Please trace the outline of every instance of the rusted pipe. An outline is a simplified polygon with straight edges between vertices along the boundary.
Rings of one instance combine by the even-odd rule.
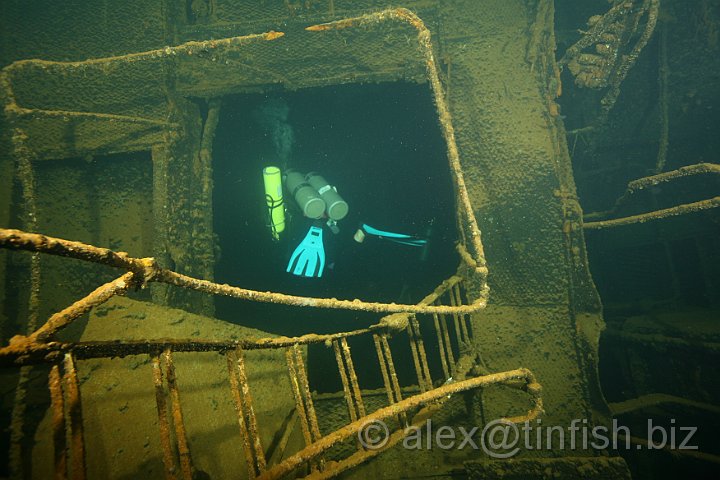
[[[162,369],[159,355],[156,354],[151,357],[156,404],[158,413],[158,421],[160,433],[160,440],[166,480],[176,480],[176,473],[175,460],[170,433],[169,421],[167,411],[167,407],[166,396],[164,386]]]
[[[444,344],[444,337],[439,323],[439,319],[437,314],[433,314],[433,321],[438,342],[439,353],[444,376],[445,380],[450,377],[450,373],[448,369],[448,364],[446,360],[446,356]]]
[[[624,226],[639,223],[644,223],[665,218],[679,216],[715,208],[720,206],[720,195],[713,198],[650,212],[616,219],[592,222],[587,222],[582,225],[585,230],[594,230]]]
[[[312,444],[313,440],[307,415],[304,399],[300,388],[293,350],[292,346],[286,349],[286,358],[292,391],[295,399],[296,407],[301,423],[302,431],[306,446]]]
[[[439,317],[439,322],[443,341],[445,345],[445,351],[447,358],[447,362],[449,369],[450,376],[454,376],[455,363],[452,344],[449,335],[449,329],[445,315],[441,314]]]
[[[419,321],[417,317],[413,317],[410,321],[411,328],[414,328],[416,340],[417,342],[420,361],[429,390],[432,388],[432,380],[429,369],[429,365],[422,335],[420,330],[420,326]]]
[[[87,296],[81,299],[59,312],[51,316],[47,322],[29,336],[29,341],[46,341],[71,323],[77,318],[88,312],[94,307],[103,304],[115,295],[125,293],[133,284],[134,273],[128,272],[118,278],[99,287]]]
[[[417,345],[414,338],[414,333],[412,327],[408,321],[408,325],[406,329],[411,350],[411,355],[416,373],[418,381],[418,385],[421,391],[424,392],[430,389],[425,383],[424,378],[422,367],[420,361]]]
[[[292,349],[295,356],[298,378],[302,387],[302,392],[304,395],[310,430],[314,442],[321,437],[315,409],[304,364],[304,360],[299,346],[295,345]]]
[[[332,343],[339,372],[343,389],[344,396],[348,409],[349,416],[351,421],[357,420],[358,416],[354,401],[351,393],[344,363],[338,340],[334,340]],[[377,335],[373,334],[374,339]]]
[[[463,342],[469,342],[470,338],[468,333],[467,320],[465,314],[456,314],[459,318],[460,327],[462,335]],[[455,285],[451,290],[451,294],[454,298],[454,302],[453,305],[462,305],[462,297],[459,285]]]
[[[387,334],[380,337],[380,343],[382,347],[387,365],[388,371],[395,400],[394,404],[402,401],[402,393],[394,364],[390,347],[387,338]],[[399,425],[403,429],[407,424],[407,412],[401,412],[398,416]]]
[[[178,454],[182,473],[184,480],[193,480],[193,468],[191,454],[189,449],[180,400],[172,353],[171,349],[166,349],[163,355],[166,365],[166,375],[170,400],[171,400],[171,411],[173,418],[173,423],[178,450]]]
[[[67,415],[69,420],[70,432],[71,476],[73,480],[85,480],[86,474],[84,432],[82,417],[82,411],[81,398],[78,378],[75,363],[75,359],[71,353],[66,353],[64,358],[63,367],[64,372],[63,381],[66,400]]]
[[[97,65],[101,66],[115,62],[130,63],[155,59],[173,57],[179,54],[191,54],[212,49],[232,48],[259,41],[269,41],[284,37],[284,32],[269,31],[263,33],[200,41],[191,41],[175,46],[167,46],[159,49],[100,58],[66,62],[32,59],[15,61],[3,69],[11,74],[15,70],[31,65],[46,68],[54,66],[85,68],[89,65]]]
[[[238,421],[245,459],[249,478],[253,479],[257,476],[258,472],[256,468],[257,463],[254,456],[253,449],[253,441],[246,424],[243,401],[240,384],[237,371],[237,358],[236,351],[230,351],[226,355],[231,393]]]
[[[347,342],[347,338],[342,338],[340,341],[341,351],[344,357],[345,363],[347,367],[348,377],[355,402],[359,417],[363,417],[366,413],[356,373],[353,362],[349,345]]]
[[[238,380],[240,385],[240,390],[242,394],[244,407],[250,434],[253,444],[254,455],[257,469],[260,474],[266,469],[266,461],[259,432],[257,421],[254,410],[253,403],[245,367],[245,357],[241,348],[236,350]]]
[[[481,298],[472,304],[458,307],[415,305],[390,303],[370,302],[359,300],[340,300],[332,298],[319,298],[298,296],[272,292],[263,292],[225,285],[221,285],[204,280],[200,280],[167,270],[160,270],[154,280],[207,293],[225,296],[258,302],[288,305],[299,307],[305,307],[373,312],[378,313],[450,313],[454,312],[473,313],[483,309],[487,303],[487,299]]]
[[[380,367],[384,385],[386,392],[388,400],[389,405],[396,403],[396,400],[394,396],[394,391],[390,383],[387,364],[380,343],[380,338],[377,334],[373,334],[373,340]],[[357,420],[355,419],[351,418],[351,421]]]
[[[404,304],[373,302],[368,302],[357,299],[351,300],[340,300],[333,298],[321,298],[307,297],[271,292],[264,292],[226,285],[222,285],[206,280],[197,279],[158,267],[157,262],[152,258],[135,259],[123,253],[117,253],[110,250],[80,243],[11,229],[0,229],[0,247],[17,250],[40,251],[61,256],[79,259],[126,269],[132,271],[139,286],[149,281],[161,282],[216,295],[221,295],[251,301],[305,307],[386,313],[474,313],[486,307],[487,297],[481,297],[471,304],[456,307],[440,305]]]
[[[720,174],[720,165],[708,163],[700,163],[682,167],[675,170],[640,178],[629,182],[625,191],[616,201],[613,207],[609,210],[584,214],[583,218],[589,222],[605,218],[615,213],[632,195],[641,190],[652,187],[678,179],[690,176],[706,174]]]
[[[117,253],[109,249],[97,247],[79,242],[66,240],[34,233],[29,233],[13,229],[0,229],[0,246],[8,249],[47,253],[65,257],[78,259],[120,268],[139,274],[139,278],[146,282],[152,279],[158,267],[153,258],[137,259],[130,257],[125,253]]]
[[[52,366],[49,375],[48,384],[51,400],[53,443],[55,474],[56,479],[67,479],[67,454],[65,412],[64,397],[61,379],[60,368],[57,364]]]

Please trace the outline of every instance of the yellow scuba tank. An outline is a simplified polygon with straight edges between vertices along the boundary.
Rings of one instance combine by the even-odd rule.
[[[285,230],[285,215],[283,197],[281,172],[279,168],[274,166],[268,166],[263,169],[263,177],[266,203],[268,210],[269,224],[274,239],[278,241],[280,234]]]

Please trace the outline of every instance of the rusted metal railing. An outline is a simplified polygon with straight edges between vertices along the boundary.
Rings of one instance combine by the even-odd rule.
[[[532,406],[527,414],[514,420],[532,419],[542,411],[540,387],[528,371],[520,370],[467,379],[449,382],[458,367],[454,359],[462,357],[465,344],[470,341],[471,329],[466,312],[461,307],[463,277],[456,275],[443,282],[409,312],[388,314],[376,324],[362,329],[334,334],[268,338],[253,340],[221,341],[178,339],[138,341],[62,342],[53,340],[56,334],[75,319],[113,296],[174,272],[162,272],[151,259],[135,259],[104,249],[16,231],[0,230],[0,245],[66,254],[128,269],[122,276],[100,287],[86,297],[54,315],[42,326],[27,336],[15,336],[9,345],[0,350],[0,366],[20,366],[48,362],[52,364],[49,376],[56,472],[59,477],[65,476],[69,466],[74,478],[85,478],[85,446],[83,439],[80,397],[75,364],[77,360],[133,355],[148,355],[151,359],[165,476],[169,479],[191,479],[194,473],[190,441],[184,425],[179,386],[173,362],[173,353],[215,351],[226,355],[231,393],[234,401],[249,478],[278,478],[304,465],[309,466],[317,477],[327,479],[378,454],[383,450],[365,449],[358,441],[356,452],[345,459],[326,464],[322,456],[334,445],[351,437],[367,422],[393,417],[398,419],[398,430],[390,436],[389,444],[396,443],[403,437],[405,428],[430,414],[452,393],[495,384],[521,384],[530,395]],[[284,349],[297,413],[305,442],[304,449],[284,460],[275,456],[276,464],[268,465],[260,438],[245,362],[244,351],[257,349]],[[301,346],[321,343],[333,347],[351,423],[336,431],[323,435],[316,415]],[[371,413],[367,412],[349,341],[372,334],[389,406]],[[420,394],[403,398],[390,343],[404,338],[407,333]],[[432,328],[438,343],[429,356],[425,331]],[[439,378],[432,378],[432,371],[443,373]],[[430,359],[440,363],[433,368]]]
[[[638,192],[658,185],[675,181],[682,178],[701,175],[716,175],[720,173],[720,165],[708,163],[700,163],[692,165],[685,166],[673,171],[661,173],[638,179],[629,182],[625,191],[616,201],[611,209],[604,211],[585,214],[583,228],[587,230],[595,230],[648,222],[665,218],[683,215],[719,207],[720,203],[720,197],[716,197],[654,211],[621,218],[606,219],[614,214],[623,206]]]
[[[0,366],[26,366],[47,362],[52,364],[49,381],[53,412],[53,433],[57,476],[70,467],[73,478],[85,478],[80,396],[75,369],[75,360],[149,354],[152,364],[163,460],[167,479],[191,479],[194,472],[188,437],[184,425],[179,389],[173,361],[173,352],[217,351],[227,356],[230,388],[234,399],[249,478],[270,478],[289,467],[268,466],[260,439],[249,386],[243,351],[258,349],[285,349],[289,373],[298,416],[306,445],[303,456],[316,474],[322,477],[344,470],[377,454],[375,450],[365,450],[358,442],[358,451],[345,461],[332,463],[332,469],[326,469],[322,456],[330,444],[320,431],[300,346],[318,343],[333,345],[351,425],[374,416],[367,413],[348,340],[362,335],[372,335],[389,404],[401,428],[411,424],[410,410],[416,409],[415,396],[403,399],[389,340],[390,334],[407,333],[421,398],[435,399],[436,385],[445,390],[460,391],[473,385],[472,381],[447,384],[456,372],[456,358],[460,359],[465,345],[470,341],[471,330],[467,316],[481,304],[461,305],[463,276],[455,275],[441,283],[435,290],[416,305],[382,304],[356,300],[312,299],[268,292],[257,292],[195,279],[162,269],[150,258],[138,259],[95,246],[12,230],[0,229],[0,247],[50,253],[126,269],[124,274],[50,317],[47,322],[26,336],[19,335],[12,338],[9,345],[0,349]],[[280,337],[255,340],[215,341],[180,339],[136,341],[79,342],[70,343],[53,340],[57,333],[93,308],[130,289],[144,287],[149,281],[165,281],[179,285],[201,285],[201,290],[255,300],[330,308],[345,308],[393,313],[382,318],[378,324],[352,331],[325,335],[309,334],[294,338]],[[423,329],[432,327],[438,342],[436,359],[440,361],[441,378],[433,379]],[[542,409],[538,395],[536,402],[535,416]],[[61,365],[64,372],[61,388],[58,382]],[[69,445],[62,439],[67,435],[71,440]]]
[[[184,425],[179,383],[176,377],[173,356],[175,352],[218,351],[226,356],[230,388],[235,405],[249,478],[279,478],[304,465],[309,465],[317,478],[328,478],[371,458],[385,449],[365,449],[359,442],[355,453],[343,460],[325,464],[322,457],[333,446],[355,435],[369,422],[397,418],[399,427],[389,438],[389,445],[402,440],[406,427],[424,420],[453,393],[496,384],[519,385],[528,392],[531,406],[527,414],[508,420],[519,422],[534,418],[542,412],[541,388],[529,371],[522,369],[447,383],[445,377],[433,379],[421,329],[423,323],[433,327],[457,323],[456,319],[435,315],[417,316],[408,313],[403,320],[392,315],[367,328],[338,334],[314,335],[235,341],[201,341],[183,340],[80,342],[75,343],[28,341],[29,347],[11,356],[5,348],[4,363],[27,365],[42,362],[54,363],[48,376],[52,402],[56,473],[61,477],[68,466],[72,466],[73,478],[84,478],[85,446],[82,437],[82,420],[75,362],[83,359],[146,354],[151,358],[165,476],[169,479],[191,479],[194,473],[190,441]],[[253,404],[244,351],[255,349],[284,349],[296,408],[306,446],[301,451],[274,465],[267,464]],[[324,435],[320,430],[300,346],[319,343],[333,346],[350,420],[348,425]],[[389,405],[371,413],[367,412],[363,400],[363,392],[356,373],[349,340],[372,334]],[[411,345],[420,388],[419,394],[403,399],[392,353],[390,333],[398,334],[403,326]],[[457,299],[460,291],[460,277],[453,277],[424,300],[435,304],[444,298]],[[448,342],[437,345],[451,352],[459,348]],[[462,328],[458,328],[458,341],[463,338]],[[68,446],[65,441],[66,436],[72,439]],[[446,357],[432,356],[437,361]]]
[[[264,292],[221,284],[184,275],[160,267],[153,258],[133,258],[123,253],[116,253],[111,250],[81,243],[13,229],[0,229],[0,247],[9,249],[42,252],[126,269],[133,273],[131,286],[138,288],[145,286],[149,282],[161,282],[216,295],[220,295],[257,302],[289,305],[294,307],[336,309],[382,313],[437,313],[450,314],[455,313],[470,314],[483,309],[487,303],[487,298],[483,295],[471,304],[458,306],[384,303],[358,300],[340,300],[332,298],[319,298],[291,295],[274,292]],[[87,303],[84,299],[77,302],[74,307],[78,312],[76,317],[82,314],[81,310]]]

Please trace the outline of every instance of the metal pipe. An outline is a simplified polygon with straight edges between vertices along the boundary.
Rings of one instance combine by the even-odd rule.
[[[38,251],[127,269],[136,274],[135,279],[140,286],[144,286],[148,281],[160,282],[207,293],[258,302],[288,305],[302,307],[364,311],[380,313],[473,313],[486,307],[487,297],[483,295],[470,305],[452,307],[443,305],[401,304],[362,301],[358,299],[350,300],[340,300],[333,298],[306,297],[272,292],[264,292],[226,285],[222,285],[206,280],[198,279],[160,268],[154,258],[138,259],[119,254],[107,249],[61,239],[9,229],[0,229],[0,247],[18,250]]]
[[[167,412],[167,407],[166,396],[164,386],[162,369],[159,355],[156,354],[151,356],[153,372],[153,377],[160,432],[160,438],[163,455],[163,462],[165,470],[165,476],[166,480],[176,480],[176,475],[175,460],[172,443],[170,436],[170,430]]]
[[[238,422],[249,478],[253,479],[257,476],[256,463],[253,452],[253,442],[247,427],[244,412],[243,398],[240,389],[240,383],[237,371],[236,350],[225,353],[228,369],[231,392]]]
[[[353,363],[349,346],[345,337],[340,340],[341,348],[348,371],[348,377],[350,381],[351,389],[355,402],[359,417],[363,417],[366,413]]]
[[[304,364],[304,360],[301,353],[299,346],[295,345],[293,349],[296,361],[296,366],[299,380],[302,387],[302,393],[304,393],[305,402],[311,434],[313,439],[313,442],[318,440],[321,436],[319,429],[316,412],[314,406]]]
[[[380,339],[377,334],[373,334],[373,340],[375,347],[378,359],[380,366],[383,382],[387,395],[389,405],[395,403],[396,403],[393,390],[390,382],[387,364],[380,343]],[[354,421],[356,419],[350,419]]]
[[[352,421],[356,421],[358,417],[353,398],[352,397],[344,363],[338,341],[334,340],[332,343],[339,372],[343,388],[344,397],[348,408],[349,416]]]
[[[419,361],[423,378],[427,390],[433,389],[432,380],[429,370],[429,367],[423,339],[420,329],[419,321],[415,315],[410,320],[409,325],[413,335],[414,341],[417,345]]]
[[[394,396],[396,400],[395,404],[402,401],[402,395],[391,352],[387,338],[387,336],[383,335],[380,340],[384,353],[389,373]],[[407,417],[406,412],[401,412],[398,416],[399,423],[402,429],[407,425]]]
[[[417,377],[418,381],[418,385],[421,391],[424,392],[428,390],[428,388],[425,383],[424,378],[422,367],[420,363],[418,348],[414,337],[414,333],[412,327],[408,321],[408,325],[406,329],[408,337],[411,350],[411,354]]]
[[[444,377],[446,379],[450,377],[448,366],[446,359],[446,355],[444,346],[444,342],[443,333],[440,328],[438,314],[433,313],[433,320],[436,334],[438,342],[439,354],[443,371]]]
[[[313,444],[308,421],[307,414],[299,385],[294,356],[291,348],[286,348],[286,359],[293,393],[296,405],[296,409],[300,418],[303,435],[306,446]]]
[[[712,209],[720,206],[720,195],[710,199],[679,205],[672,207],[651,212],[616,219],[591,222],[587,222],[582,225],[585,230],[595,230],[629,225],[639,223],[645,223],[651,221],[672,217],[685,215],[691,213]]]
[[[64,372],[63,379],[66,402],[67,414],[70,426],[71,477],[75,480],[84,480],[86,476],[84,433],[82,418],[82,408],[80,391],[74,356],[70,353],[65,353],[63,366]]]
[[[104,303],[117,294],[123,294],[132,286],[133,282],[134,273],[128,272],[118,278],[99,287],[85,297],[75,302],[71,305],[59,312],[51,316],[45,324],[28,336],[31,341],[46,341],[75,320],[95,307]]]
[[[61,380],[60,367],[56,364],[51,367],[48,383],[51,401],[53,442],[54,452],[55,479],[67,479],[67,454],[66,431],[64,397]]]
[[[178,454],[182,473],[185,480],[193,480],[193,468],[191,454],[189,449],[187,436],[184,423],[174,365],[172,357],[172,353],[170,349],[166,349],[163,355],[166,365],[166,375],[169,394],[171,402],[171,411],[173,418],[173,423],[178,450]]]

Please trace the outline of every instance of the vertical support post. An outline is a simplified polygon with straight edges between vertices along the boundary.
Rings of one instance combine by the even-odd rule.
[[[346,401],[351,422],[358,420],[357,412],[352,394],[350,388],[342,355],[338,340],[334,340],[332,342],[336,360],[343,387],[344,396]]]
[[[71,477],[75,480],[82,480],[86,479],[85,456],[84,433],[82,421],[82,410],[80,392],[74,357],[70,353],[66,353],[64,359],[64,373],[63,380],[66,397],[67,415],[69,420],[70,426]]]
[[[152,247],[153,257],[157,260],[159,265],[165,268],[172,268],[167,239],[168,235],[167,231],[169,222],[168,187],[167,181],[169,174],[169,145],[158,145],[153,147],[151,151],[153,178],[152,193],[153,237],[153,243]],[[152,282],[150,286],[153,303],[164,305],[168,303],[170,286],[160,282]]]
[[[292,347],[288,347],[285,352],[292,389],[296,405],[296,409],[299,415],[304,439],[306,445],[310,445],[313,441],[311,434],[304,402],[300,388],[297,371],[295,364],[295,359]]]
[[[254,413],[251,405],[248,413],[248,398],[246,394],[247,379],[244,368],[244,358],[242,361],[242,352],[239,348],[236,352],[228,352],[226,356],[231,390],[240,430],[249,478],[256,478],[265,468],[264,454],[258,436]],[[247,394],[249,394],[249,387],[247,387]]]
[[[413,331],[414,338],[417,345],[420,362],[424,376],[426,385],[429,391],[433,388],[427,357],[421,332],[419,322],[416,315],[412,315],[409,322],[410,327]]]
[[[68,453],[66,441],[66,434],[65,411],[63,391],[62,387],[60,369],[59,365],[52,365],[49,375],[49,388],[51,400],[53,440],[54,452],[55,479],[67,479],[67,459]]]
[[[249,428],[254,444],[255,455],[258,472],[261,473],[266,469],[266,461],[259,432],[256,415],[255,414],[247,376],[245,366],[245,360],[242,350],[238,348],[236,352],[237,358],[237,368],[238,378],[243,396]]]
[[[160,430],[166,479],[173,480],[177,477],[174,450],[170,434],[170,425],[167,408],[166,393],[164,389],[162,365],[165,362],[165,374],[167,381],[167,395],[170,399],[170,411],[172,416],[174,433],[181,475],[184,480],[193,480],[193,466],[183,419],[174,365],[170,348],[166,349],[162,354],[152,356],[153,366],[153,373]]]
[[[286,349],[286,356],[292,388],[296,403],[296,408],[301,420],[301,424],[306,445],[316,442],[321,438],[315,410],[299,345],[295,344],[293,346]],[[324,461],[321,457],[318,462],[311,467],[314,469],[319,467],[321,471],[324,467]]]
[[[394,396],[394,392],[392,386],[390,382],[387,364],[385,360],[381,345],[380,344],[380,338],[377,334],[373,334],[373,340],[375,347],[380,366],[382,376],[388,399],[388,404],[391,405],[397,402]]]
[[[366,413],[359,386],[351,355],[350,348],[345,337],[341,338],[341,348],[348,371],[348,375],[354,396],[359,418],[364,417]]]
[[[314,406],[311,393],[301,352],[299,345],[295,344],[293,347],[296,363],[296,367],[299,379],[303,387],[303,391],[305,398],[305,403],[311,434],[314,441],[320,440],[321,436],[319,429],[316,412]]]
[[[170,429],[167,411],[166,394],[165,395],[162,369],[159,355],[152,355],[153,378],[160,431],[160,436],[166,480],[176,480],[176,469],[172,443],[170,436]]]
[[[451,376],[450,375],[446,358],[446,354],[444,344],[444,340],[443,333],[441,329],[440,324],[439,317],[437,313],[432,313],[433,318],[435,330],[437,336],[439,352],[444,378],[447,379]]]
[[[445,351],[447,358],[450,376],[454,376],[455,363],[454,356],[448,330],[446,318],[444,314],[440,314],[439,319],[440,328],[442,333],[442,337],[445,347]]]
[[[460,347],[464,341],[461,332],[460,321],[459,316],[456,312],[452,314],[454,328],[458,345]],[[449,298],[451,307],[457,306],[457,305],[454,293],[454,289],[452,287],[446,292]]]
[[[182,271],[191,276],[203,278],[211,272],[214,262],[211,199],[205,197],[210,193],[203,193],[206,187],[211,192],[210,178],[202,176],[202,162],[209,159],[209,151],[201,157],[201,141],[203,133],[203,121],[198,105],[174,93],[174,65],[170,59],[164,64],[168,70],[168,115],[176,122],[166,127],[163,143],[153,148],[153,210],[155,230],[153,253],[161,267]],[[214,310],[213,299],[207,294],[192,290],[155,287],[154,300],[172,306],[184,308],[197,313],[212,316]],[[212,127],[219,111],[215,108],[206,127]],[[208,130],[208,140],[213,135]]]
[[[466,315],[462,314],[458,314],[460,325],[460,330],[462,334],[462,340],[466,343],[470,341],[468,330],[466,322]],[[454,306],[462,305],[462,299],[460,289],[460,285],[456,283],[451,289],[451,293],[454,298]]]
[[[381,335],[380,340],[388,370],[394,395],[396,402],[400,402],[402,399],[402,395],[391,352],[387,338],[387,335]],[[401,427],[405,427],[408,425],[406,413],[402,412],[398,417]]]
[[[184,424],[175,371],[171,350],[167,348],[163,354],[166,365],[166,372],[169,394],[171,401],[171,407],[180,463],[182,473],[185,480],[192,480],[193,476],[193,469],[191,456]]]
[[[414,331],[412,327],[409,322],[406,329],[411,349],[411,353],[418,381],[418,385],[420,389],[424,394],[428,389],[425,380],[420,360],[417,344],[414,337]]]
[[[27,133],[16,127],[12,132],[12,139],[13,154],[15,161],[15,173],[21,188],[23,204],[23,223],[26,231],[37,231],[37,222],[36,189],[35,174],[32,162],[35,156],[31,149],[27,145]],[[20,370],[18,381],[15,391],[11,420],[9,463],[11,478],[20,479],[25,477],[22,454],[22,446],[24,434],[24,422],[25,418],[27,390],[32,370],[32,366],[23,366]],[[41,268],[39,252],[32,252],[30,259],[30,288],[27,307],[27,323],[26,330],[28,334],[36,330],[39,316],[40,302]]]

